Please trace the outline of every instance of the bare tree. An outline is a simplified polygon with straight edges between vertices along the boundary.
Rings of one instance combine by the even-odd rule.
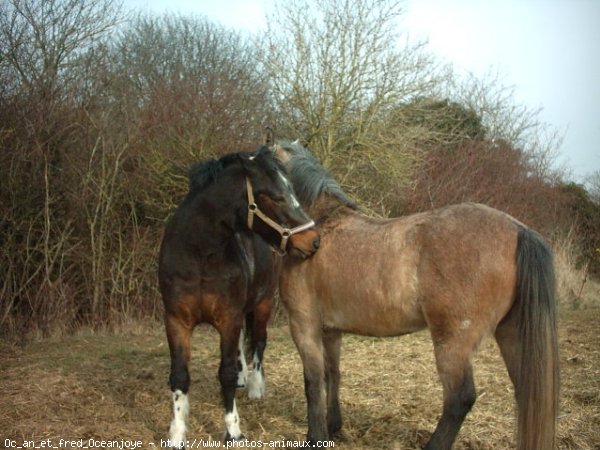
[[[472,75],[464,77],[454,73],[446,79],[448,83],[444,87],[445,95],[455,100],[480,115],[483,124],[486,129],[486,136],[489,140],[509,142],[513,146],[521,150],[527,157],[530,168],[535,170],[536,174],[554,180],[563,170],[555,166],[558,151],[563,139],[563,133],[540,119],[541,108],[533,109],[516,101],[515,87],[506,84],[498,72],[490,71],[485,75],[478,77]]]
[[[410,44],[408,40],[401,40],[398,20],[402,13],[401,2],[392,0],[369,0],[357,2],[347,0],[295,1],[278,2],[276,11],[269,19],[264,45],[263,63],[271,81],[278,112],[285,127],[282,133],[303,137],[326,165],[335,171],[344,180],[354,179],[352,184],[372,183],[378,179],[374,173],[381,170],[388,173],[382,177],[397,187],[408,180],[416,156],[411,145],[405,145],[397,131],[386,129],[389,113],[397,106],[436,87],[437,70],[432,60],[423,50],[424,43]],[[372,192],[390,188],[389,184],[376,182],[372,186]],[[382,197],[372,199],[373,207],[380,209]]]
[[[586,184],[588,188],[589,195],[593,202],[600,206],[600,170],[596,170],[589,175],[586,179]]]
[[[65,160],[71,147],[74,131],[78,128],[73,106],[77,102],[88,54],[97,42],[117,21],[118,13],[113,0],[6,0],[0,6],[0,79],[9,81],[0,95],[0,113],[2,117],[0,167],[7,170],[8,189],[0,194],[8,206],[8,215],[3,217],[0,229],[8,229],[4,258],[0,261],[2,272],[9,274],[2,287],[3,293],[11,299],[9,308],[3,310],[3,322],[16,307],[27,320],[37,320],[42,329],[56,318],[67,300],[63,286],[63,276],[69,269],[67,260],[72,253],[69,246],[73,231],[73,222],[66,211],[64,199],[74,180],[64,177]]]
[[[13,75],[13,88],[28,91],[46,100],[62,101],[66,89],[78,74],[77,68],[86,51],[101,37],[118,22],[119,8],[116,0],[5,0],[0,11],[0,52],[2,63],[2,71]]]
[[[243,150],[257,145],[262,124],[271,122],[273,115],[268,83],[258,68],[256,50],[250,41],[238,32],[230,30],[201,17],[168,15],[162,16],[139,15],[125,28],[111,51],[114,68],[114,78],[109,89],[124,115],[121,122],[132,128],[129,134],[130,154],[136,161],[137,170],[132,173],[133,178],[139,176],[139,183],[132,193],[144,211],[143,215],[163,222],[187,187],[187,169],[192,162],[226,151]]]

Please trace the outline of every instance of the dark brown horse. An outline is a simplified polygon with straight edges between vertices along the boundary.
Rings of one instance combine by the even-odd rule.
[[[220,333],[221,360],[219,374],[225,409],[226,440],[243,439],[234,397],[237,385],[244,382],[244,373],[238,373],[238,357],[243,357],[241,330],[246,317],[250,318],[254,368],[249,381],[249,397],[261,397],[264,390],[262,361],[266,340],[266,324],[276,283],[280,254],[286,252],[304,257],[312,255],[319,246],[319,237],[312,222],[302,209],[292,190],[283,168],[270,151],[264,146],[254,154],[236,153],[195,166],[190,173],[190,190],[166,227],[159,258],[159,284],[165,308],[165,323],[171,358],[170,386],[173,394],[173,418],[170,429],[170,445],[177,448],[185,446],[186,419],[189,409],[187,396],[190,382],[188,367],[192,331],[196,325],[203,322],[213,325]]]
[[[443,386],[443,407],[441,417],[425,449],[450,449],[466,416],[476,399],[471,363],[472,354],[484,336],[494,334],[515,388],[518,411],[518,449],[549,450],[554,448],[559,384],[552,253],[538,234],[508,215],[484,205],[467,203],[395,219],[375,219],[362,214],[315,158],[297,142],[275,146],[276,154],[286,165],[300,202],[317,223],[321,237],[320,251],[303,265],[290,260],[284,262],[280,283],[280,293],[289,316],[290,329],[303,363],[308,412],[308,440],[325,441],[342,429],[339,399],[341,332],[349,332],[372,336],[397,336],[428,328],[432,337],[438,373]]]

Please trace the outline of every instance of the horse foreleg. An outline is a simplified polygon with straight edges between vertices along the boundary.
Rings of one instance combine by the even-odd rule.
[[[240,333],[238,344],[238,363],[237,367],[238,371],[237,386],[239,388],[243,388],[246,386],[248,374],[248,367],[246,362],[245,353],[245,331],[243,328]]]
[[[304,372],[305,391],[307,402],[308,429],[307,440],[314,445],[319,441],[326,441],[328,437],[326,417],[326,401],[325,378],[322,333],[319,325],[315,325],[315,321],[299,320],[290,316],[290,330],[302,360]]]
[[[271,298],[265,298],[258,303],[253,312],[251,335],[252,339],[253,369],[249,376],[248,383],[248,397],[251,399],[259,399],[264,396],[265,390],[264,370],[263,361],[267,340],[267,323],[270,315],[271,305]]]
[[[165,320],[165,324],[171,359],[171,366],[169,382],[172,393],[173,405],[173,417],[169,431],[169,440],[173,448],[185,448],[186,421],[189,411],[188,393],[190,381],[188,366],[190,355],[190,339],[192,332],[192,326],[186,323],[173,315],[167,313]]]
[[[225,441],[240,440],[244,439],[240,427],[240,421],[235,400],[235,393],[237,385],[238,375],[237,361],[238,351],[238,344],[242,326],[242,319],[238,320],[229,320],[221,324],[218,329],[220,333],[221,341],[220,349],[221,351],[221,360],[219,368],[219,378],[221,386],[225,413],[224,420],[226,429],[224,439]]]
[[[332,330],[324,331],[323,337],[323,341],[325,360],[325,376],[327,391],[327,427],[330,438],[341,430],[342,422],[339,400],[340,373],[339,366],[340,362],[341,340],[341,332]]]

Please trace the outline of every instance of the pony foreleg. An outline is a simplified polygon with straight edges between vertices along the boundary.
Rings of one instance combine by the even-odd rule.
[[[326,416],[326,400],[325,377],[322,336],[320,329],[313,329],[314,325],[304,321],[297,321],[290,317],[290,329],[303,363],[308,422],[307,440],[315,446],[315,442],[328,440]]]
[[[314,445],[318,442],[328,440],[328,436],[326,420],[326,395],[322,355],[320,361],[317,359],[304,361],[304,373],[305,391],[307,402],[307,409],[308,425],[307,440]]]
[[[259,399],[264,396],[265,390],[264,370],[263,361],[267,340],[267,323],[270,315],[271,305],[271,298],[264,298],[256,307],[252,314],[252,328],[251,332],[252,340],[253,364],[253,369],[249,376],[248,383],[248,397],[251,399]]]
[[[262,362],[262,356],[264,353],[264,343],[260,343],[255,350],[253,356],[253,369],[249,376],[248,383],[248,398],[253,399],[260,399],[264,396],[265,390],[264,372]]]
[[[245,357],[245,350],[244,346],[245,340],[245,333],[243,328],[240,333],[239,341],[238,346],[238,370],[237,387],[242,388],[246,386],[248,375],[248,368]]]
[[[325,359],[325,376],[327,392],[327,427],[330,438],[335,436],[342,428],[342,421],[339,400],[340,372],[339,368],[341,345],[341,332],[333,330],[324,331],[323,338],[323,343]]]

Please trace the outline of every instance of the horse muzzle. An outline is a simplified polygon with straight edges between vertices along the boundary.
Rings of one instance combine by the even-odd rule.
[[[288,245],[291,254],[295,254],[303,258],[307,258],[313,255],[320,247],[320,238],[319,234],[314,226],[303,231],[290,236]]]
[[[319,235],[315,228],[315,222],[309,219],[306,223],[291,228],[287,228],[281,225],[269,217],[261,211],[255,201],[250,180],[246,178],[248,201],[248,207],[247,224],[249,229],[252,230],[255,216],[259,217],[263,222],[269,226],[279,234],[281,238],[279,246],[276,250],[282,256],[286,254],[290,247],[298,252],[304,258],[308,257],[315,253],[320,244],[320,240]]]

